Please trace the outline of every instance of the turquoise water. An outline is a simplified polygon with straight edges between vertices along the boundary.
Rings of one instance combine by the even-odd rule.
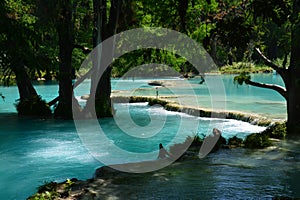
[[[259,114],[272,119],[286,119],[286,101],[276,92],[271,90],[244,85],[240,86],[233,84],[234,75],[222,75],[221,78],[225,89],[224,94],[221,98],[222,101],[225,101],[225,105],[224,109],[240,111]],[[158,90],[160,95],[165,95],[184,98],[189,105],[198,104],[200,107],[211,108],[211,97],[206,83],[199,85],[200,78],[191,79],[183,83],[182,79],[173,78],[171,79],[166,79],[174,86],[160,87]],[[131,91],[130,94],[139,95],[150,95],[155,96],[156,92],[155,87],[149,86],[147,83],[153,79],[139,79],[135,78],[134,80],[128,79],[112,79],[112,90]],[[13,86],[9,87],[2,87],[0,91],[5,97],[5,102],[0,102],[0,111],[7,113],[16,112],[14,104],[18,98],[17,87]],[[37,82],[35,86],[36,90],[45,100],[50,101],[58,95],[58,85],[54,82],[47,83]],[[271,74],[256,74],[251,76],[254,81],[261,81],[265,83],[273,83],[283,86],[283,82],[280,76],[278,76]],[[88,80],[83,83],[75,90],[75,94],[78,98],[82,95],[88,94],[90,82]],[[216,76],[207,76],[204,78],[213,80]]]
[[[234,75],[224,75],[220,76],[212,75],[204,77],[206,80],[204,84],[198,84],[201,80],[200,78],[196,78],[185,81],[181,79],[172,79],[166,80],[166,87],[159,87],[158,90],[160,96],[173,96],[175,100],[178,99],[189,105],[198,105],[205,108],[212,109],[212,101],[217,101],[224,102],[221,108],[227,110],[243,111],[249,113],[254,113],[273,119],[279,119],[283,120],[286,119],[286,103],[283,97],[276,92],[268,89],[261,88],[245,85],[239,86],[233,83]],[[155,96],[156,92],[155,88],[146,84],[152,80],[134,80],[126,79],[124,80],[120,80],[113,82],[113,86],[119,90],[130,90],[132,95],[149,95]],[[260,81],[266,83],[271,83],[283,86],[283,82],[280,76],[269,74],[255,74],[251,76],[253,81]],[[224,95],[219,96],[208,89],[208,84],[212,85],[211,87],[219,88],[216,91]],[[215,80],[221,78],[221,84],[214,85]],[[216,96],[216,100],[212,98]],[[215,102],[216,104],[220,102]]]
[[[138,161],[139,158],[129,156],[125,157],[115,153],[110,147],[114,145],[131,152],[153,152],[152,156],[145,159],[155,159],[157,154],[157,146],[161,141],[167,149],[173,144],[184,140],[187,135],[205,135],[210,133],[212,127],[218,127],[227,138],[235,135],[243,137],[252,132],[258,132],[265,128],[234,120],[197,118],[183,114],[166,111],[157,106],[151,107],[144,103],[132,104],[129,108],[130,116],[135,124],[143,128],[150,124],[152,120],[163,116],[165,120],[162,127],[156,131],[154,136],[143,138],[132,137],[126,131],[126,125],[120,128],[113,119],[100,119],[100,124],[110,141],[100,146],[97,151],[90,152],[86,144],[82,142],[76,130],[74,123],[70,121],[17,118],[13,104],[18,97],[17,87],[1,88],[0,89],[6,99],[0,105],[1,112],[0,119],[0,199],[24,199],[36,191],[37,187],[47,181],[62,181],[68,178],[88,179],[92,177],[95,169],[102,166],[101,162],[92,156],[115,163]],[[268,197],[279,195],[292,196],[299,196],[299,186],[297,182],[299,178],[299,143],[294,141],[281,143],[279,148],[266,151],[226,150],[210,155],[202,161],[197,161],[191,169],[184,170],[174,177],[174,183],[169,186],[170,191],[179,186],[184,192],[177,198],[183,198],[185,194],[190,198],[198,198],[197,194],[202,193],[204,199],[223,199],[228,197],[237,198],[243,197],[254,198],[261,196]],[[285,103],[279,95],[268,90],[258,89],[246,86],[236,86],[232,84],[232,76],[222,76],[226,90],[226,107],[230,109],[248,112],[255,112],[276,119],[285,119]],[[165,79],[170,82],[175,81],[175,87],[159,88],[159,95],[172,95],[178,98],[186,98],[187,102],[195,103],[190,99],[194,91],[201,106],[206,107],[210,105],[208,91],[205,85],[199,85],[196,79],[189,80],[193,91],[184,84],[180,84],[180,79]],[[114,79],[112,83],[113,89],[126,90],[138,87],[134,92],[150,95],[155,95],[155,89],[147,84],[148,80],[120,80]],[[56,83],[50,84],[36,84],[35,86],[39,94],[48,101],[55,97],[59,91]],[[127,104],[115,104],[119,119],[127,119]],[[280,78],[270,75],[255,75],[256,79],[281,83]],[[87,81],[76,90],[76,96],[87,94],[89,82]],[[162,198],[172,198],[162,189],[158,194]],[[86,122],[87,132],[93,131],[88,122]],[[135,132],[137,137],[148,132]],[[149,190],[142,195],[150,195],[153,191]],[[193,169],[199,172],[194,174]],[[172,139],[176,136],[176,140]]]

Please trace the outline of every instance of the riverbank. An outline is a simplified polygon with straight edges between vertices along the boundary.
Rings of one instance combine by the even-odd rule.
[[[285,191],[286,183],[279,183],[275,181],[266,184],[263,177],[272,177],[273,181],[275,176],[279,175],[283,172],[276,171],[274,176],[274,166],[280,170],[286,167],[299,172],[297,156],[290,164],[290,156],[298,152],[281,146],[283,141],[275,140],[276,145],[262,150],[251,150],[242,148],[228,149],[222,149],[212,154],[203,159],[199,159],[196,154],[192,154],[190,158],[173,163],[167,167],[154,172],[144,173],[127,173],[118,171],[114,169],[117,166],[107,166],[101,167],[96,170],[93,178],[85,181],[74,179],[68,180],[62,183],[58,183],[52,182],[40,187],[50,189],[48,193],[40,189],[35,197],[43,194],[54,195],[56,199],[74,200],[77,199],[93,200],[98,199],[193,199],[202,195],[206,198],[226,199],[231,198],[271,198],[283,196],[288,197],[295,197],[299,194],[296,193],[298,184],[291,186],[297,188],[290,191]],[[213,112],[194,107],[185,106],[181,106],[165,97],[161,97],[157,98],[153,96],[142,97],[114,96],[111,100],[116,103],[141,102],[147,102],[151,105],[159,104],[169,110],[182,112],[196,116],[210,117],[214,115],[223,115],[228,118],[232,116],[240,116],[237,114],[229,114],[232,112]],[[272,170],[266,170],[266,164],[264,160],[271,162]],[[138,163],[127,163],[125,168],[135,167]],[[265,186],[256,183],[260,177]],[[216,188],[215,185],[223,185],[223,188]],[[244,121],[251,119],[248,115]],[[155,164],[156,160],[152,161],[147,161]],[[297,172],[295,176],[300,176]],[[227,174],[227,170],[231,173]],[[274,190],[269,188],[277,188]],[[294,175],[290,177],[293,179]]]
[[[202,159],[193,156],[188,159],[178,161],[164,168],[153,172],[143,173],[129,173],[117,171],[113,168],[120,168],[120,165],[108,167],[108,166],[101,167],[96,170],[93,178],[85,181],[74,179],[59,183],[52,182],[40,187],[40,189],[48,189],[50,195],[56,195],[57,199],[71,200],[80,199],[88,200],[107,199],[193,199],[197,198],[206,199],[245,199],[249,198],[254,199],[271,199],[277,197],[286,197],[283,199],[292,199],[300,196],[299,190],[300,186],[296,180],[300,178],[299,167],[299,156],[295,156],[300,142],[290,141],[277,141],[274,146],[266,149],[258,150],[251,150],[242,148],[228,149],[222,149]],[[126,168],[140,166],[141,163],[124,164]],[[278,183],[277,178],[282,178],[283,173],[285,173],[285,179]],[[156,160],[148,162],[159,162]],[[270,166],[266,166],[269,161]]]

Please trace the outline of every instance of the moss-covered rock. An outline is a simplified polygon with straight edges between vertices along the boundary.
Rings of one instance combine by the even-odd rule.
[[[268,147],[272,145],[272,142],[270,140],[268,135],[261,133],[255,133],[247,136],[244,142],[244,146],[247,148],[256,149],[264,148]]]
[[[286,128],[286,123],[283,123],[277,122],[269,126],[266,130],[261,133],[267,135],[271,138],[279,139],[283,139],[285,138],[287,133]]]
[[[243,144],[243,139],[239,138],[235,136],[233,137],[228,139],[228,145],[231,147],[241,147]]]

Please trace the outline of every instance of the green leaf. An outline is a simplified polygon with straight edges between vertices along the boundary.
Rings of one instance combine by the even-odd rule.
[[[246,83],[251,80],[251,75],[250,77],[249,73],[244,72],[239,75],[234,77],[234,84],[242,85],[244,83],[248,84]]]

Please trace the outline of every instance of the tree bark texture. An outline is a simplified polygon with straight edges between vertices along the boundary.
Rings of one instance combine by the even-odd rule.
[[[94,48],[97,48],[97,53],[95,58],[93,58],[93,70],[91,88],[91,96],[95,95],[94,98],[90,98],[87,104],[88,109],[89,105],[93,105],[93,103],[89,101],[95,101],[95,108],[97,117],[108,117],[112,116],[111,101],[110,97],[111,93],[111,80],[110,82],[111,74],[111,67],[104,69],[103,63],[103,59],[110,59],[110,57],[112,62],[112,57],[114,46],[112,41],[111,48],[107,49],[103,49],[99,44],[116,33],[118,19],[122,0],[111,0],[111,7],[109,13],[109,17],[107,17],[107,4],[106,0],[99,0],[101,1],[94,0],[94,21],[93,44]]]
[[[17,65],[19,66],[14,66],[12,69],[16,76],[16,80],[19,93],[20,97],[20,101],[22,101],[26,99],[31,99],[38,96],[36,91],[33,86],[27,73],[24,66],[22,65]]]
[[[289,83],[287,86],[288,93],[287,110],[288,116],[287,127],[289,134],[295,134],[300,135],[300,55],[299,57],[300,51],[300,21],[299,17],[300,9],[300,0],[294,0],[293,6],[292,23],[293,29],[292,27],[291,42],[292,46],[291,47],[291,57],[289,71]]]
[[[57,25],[57,29],[59,40],[59,78],[58,76],[59,82],[59,102],[56,108],[54,113],[55,117],[70,119],[72,118],[72,100],[73,96],[72,77],[72,63],[71,65],[72,57],[72,53],[74,41],[73,36],[72,10],[72,5],[70,0],[62,0],[59,4],[59,11]]]

